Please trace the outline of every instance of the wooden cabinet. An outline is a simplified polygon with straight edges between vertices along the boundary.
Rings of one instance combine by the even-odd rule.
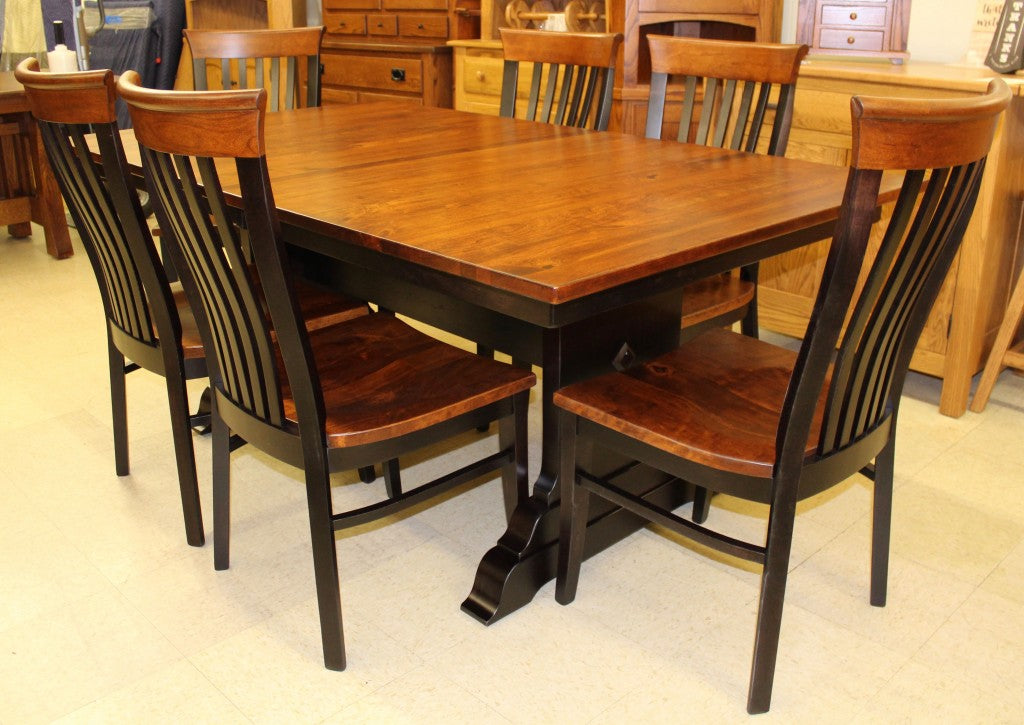
[[[813,54],[864,55],[887,57],[900,62],[907,57],[906,50],[910,8],[910,0],[801,0],[799,5],[797,31],[797,41],[809,45]]]
[[[325,42],[321,58],[323,67],[322,84],[322,98],[324,103],[352,103],[379,100],[405,100],[428,106],[452,107],[452,76],[451,49],[444,45],[376,44],[349,42],[332,42],[330,46]]]
[[[452,67],[451,50],[446,44],[449,39],[466,34],[479,34],[479,0],[322,0],[322,21],[326,28],[321,57],[323,68],[323,102],[361,102],[381,99],[407,100],[430,106],[452,107]]]
[[[507,26],[539,27],[547,13],[564,14],[566,27],[572,29],[584,22],[582,29],[623,33],[624,40],[617,65],[614,106],[609,129],[643,134],[650,75],[649,53],[646,40],[648,33],[726,39],[777,41],[780,36],[782,0],[609,0],[603,3],[586,0],[541,0],[531,5],[524,0],[483,0],[481,40],[453,40],[455,72],[455,108],[497,115],[499,104],[502,56],[498,28]]]
[[[1007,302],[1011,283],[1023,263],[1020,218],[1024,207],[1024,81],[1007,79],[1015,95],[994,140],[976,210],[961,249],[917,347],[911,368],[943,379],[940,412],[959,417],[966,409],[972,376],[979,371],[990,348]],[[900,65],[819,60],[804,62],[798,84],[787,156],[847,166],[850,148],[850,98],[853,94],[931,98],[954,97],[983,92],[994,73],[988,70],[910,62]],[[801,337],[809,318],[829,243],[823,242],[762,262],[759,291],[759,315],[761,327]]]

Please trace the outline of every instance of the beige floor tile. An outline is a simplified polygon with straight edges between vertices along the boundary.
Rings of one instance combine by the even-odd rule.
[[[986,580],[982,583],[981,588],[986,591],[1012,601],[1020,605],[1024,605],[1024,562],[1024,540],[1022,540],[993,571]]]
[[[181,723],[220,725],[244,724],[250,722],[188,661],[180,660],[127,687],[118,690],[54,721],[63,725],[116,724],[132,725],[138,723],[175,725]]]
[[[983,691],[990,691],[1015,704],[1019,712],[1024,712],[1024,606],[983,590],[979,589],[959,608],[914,657],[914,661],[937,671],[959,673],[965,687],[976,687]]]
[[[450,725],[454,723],[473,723],[477,725],[503,725],[511,721],[498,714],[470,691],[439,675],[433,667],[423,665],[395,680],[371,694],[346,707],[324,721],[324,725],[350,725],[354,723],[388,723],[392,725]]]
[[[993,691],[965,685],[961,677],[944,671],[938,672],[912,661],[899,671],[885,687],[871,699],[857,716],[855,722],[867,725],[878,723],[930,724],[935,723],[969,723],[988,724],[1021,722],[1021,705],[1018,697],[1003,697]]]
[[[892,552],[939,571],[943,571],[970,584],[979,585],[1019,542],[1024,534],[1024,526],[1009,517],[980,510],[936,488],[914,482],[902,486],[894,495],[894,519],[900,522],[892,530]]]
[[[38,615],[0,632],[0,718],[5,722],[43,722],[76,710],[98,698],[135,681],[179,659],[181,654],[113,588],[109,588],[60,606],[47,606],[41,602]]]
[[[272,617],[190,658],[195,667],[250,720],[259,723],[307,723],[320,722],[419,666],[419,659],[378,628],[358,619],[345,622],[347,670],[343,672],[328,671],[323,665],[319,623],[315,601],[311,599],[290,609],[280,611]]]
[[[887,603],[883,608],[870,605],[870,522],[866,518],[835,539],[793,571],[788,580],[787,600],[861,636],[896,652],[905,659],[913,655],[973,592],[974,586],[895,554],[890,554]],[[898,529],[902,523],[898,515],[893,525]]]

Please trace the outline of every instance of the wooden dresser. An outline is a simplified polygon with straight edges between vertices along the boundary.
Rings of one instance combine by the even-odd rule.
[[[479,0],[322,0],[322,21],[326,28],[321,58],[324,67],[323,98],[325,102],[359,102],[377,99],[407,100],[429,106],[452,107],[452,49],[446,45],[449,39],[463,37],[478,37],[480,24]]]
[[[940,412],[957,417],[966,410],[972,376],[980,370],[1000,322],[1015,274],[1024,262],[1020,225],[1024,198],[1024,81],[1006,77],[1015,96],[995,138],[976,210],[962,248],[931,315],[910,367],[943,379]],[[935,98],[981,93],[995,74],[985,68],[965,68],[910,61],[900,66],[885,62],[843,62],[817,59],[803,63],[796,96],[794,117],[787,156],[846,166],[850,149],[850,98],[853,94]],[[760,323],[764,328],[799,336],[803,335],[827,252],[827,241],[771,259],[761,265],[759,304]]]

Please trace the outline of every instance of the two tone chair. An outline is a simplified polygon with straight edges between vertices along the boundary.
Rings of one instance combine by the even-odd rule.
[[[193,92],[154,91],[140,87],[137,73],[122,74],[117,89],[129,106],[148,184],[161,226],[170,230],[185,263],[182,278],[195,309],[205,343],[212,352],[215,567],[229,566],[230,433],[239,436],[269,455],[304,470],[325,666],[340,671],[346,664],[334,531],[386,517],[473,479],[501,471],[506,516],[526,494],[526,419],[529,391],[536,381],[533,373],[466,352],[422,334],[388,313],[375,313],[310,332],[302,324],[269,177],[262,129],[267,105],[267,91]],[[336,511],[332,498],[330,472],[369,465],[498,421],[498,451],[408,491],[391,481],[378,502],[352,510]],[[265,295],[269,316],[262,314],[252,281],[242,272],[244,251],[230,219],[233,213],[223,196],[217,159],[228,161],[238,184],[259,287]]]
[[[705,332],[658,359],[558,390],[553,400],[561,410],[561,530],[556,598],[565,605],[575,598],[579,581],[590,495],[596,495],[709,548],[761,565],[762,573],[747,710],[752,714],[769,710],[777,654],[797,502],[862,473],[874,482],[870,601],[875,606],[885,605],[897,422],[901,392],[914,347],[961,242],[973,210],[998,118],[1011,97],[1005,82],[993,80],[986,95],[960,100],[852,99],[853,144],[847,188],[811,320],[798,353],[723,328]],[[626,491],[614,480],[585,469],[575,453],[582,444],[611,450],[708,489],[767,505],[766,539],[750,542],[690,521]],[[905,172],[896,206],[876,256],[866,261],[883,172]],[[680,596],[670,604],[689,617],[702,603],[686,597],[685,574],[680,570]]]
[[[191,426],[208,424],[209,409],[190,416],[186,380],[207,378],[208,360],[192,309],[179,285],[170,283],[144,216],[130,175],[116,122],[114,76],[110,69],[64,74],[40,72],[36,59],[25,59],[16,70],[16,78],[23,84],[54,174],[96,276],[106,320],[116,474],[129,475],[126,374],[141,368],[162,375],[166,382],[173,440],[188,544],[200,547],[205,541],[191,430]],[[368,313],[366,303],[304,285],[300,294],[304,318],[312,326],[323,326]],[[90,147],[89,136],[93,135],[95,147]]]

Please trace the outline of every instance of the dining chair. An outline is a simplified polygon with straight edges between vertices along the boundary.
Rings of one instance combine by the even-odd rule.
[[[798,352],[723,328],[705,332],[662,357],[558,390],[553,400],[560,409],[560,539],[556,599],[566,605],[576,596],[583,552],[589,497],[593,494],[709,548],[761,565],[762,572],[747,710],[751,713],[766,712],[770,704],[797,502],[862,473],[874,482],[870,603],[885,605],[897,420],[901,392],[914,346],[961,242],[976,201],[987,155],[999,116],[1011,97],[1005,82],[996,79],[985,94],[956,101],[855,97],[851,101],[853,136],[847,187],[811,319]],[[575,455],[581,443],[618,452],[691,483],[767,506],[767,532],[763,540],[741,540],[712,527],[699,525],[627,491],[603,471],[590,469]],[[905,172],[894,211],[876,255],[868,261],[867,253],[883,172]],[[701,605],[681,595],[673,606]]]
[[[183,33],[192,57],[194,90],[209,90],[209,65],[216,69],[215,75],[219,73],[221,89],[267,88],[270,111],[319,106],[321,101],[320,45],[325,28],[320,26],[280,29],[244,30],[210,30],[186,28]],[[303,101],[302,83],[307,86]]]
[[[186,380],[207,378],[207,359],[192,310],[180,286],[169,282],[130,177],[116,121],[114,75],[110,69],[62,74],[40,72],[37,59],[26,59],[16,68],[15,77],[23,85],[52,169],[96,276],[106,320],[116,472],[120,477],[130,473],[127,422],[126,374],[142,367],[165,377],[175,454],[188,544],[200,547],[205,540],[190,428],[209,424],[209,409],[201,403],[197,415],[190,415]],[[303,310],[311,326],[324,326],[367,313],[366,303],[306,286],[302,290]],[[90,133],[94,136],[98,158],[88,144]]]
[[[574,127],[605,130],[610,120],[616,53],[624,37],[618,33],[576,33],[500,28],[504,65],[499,115]],[[517,102],[520,64],[524,62],[532,63],[527,104],[517,117]]]
[[[792,120],[795,88],[802,59],[807,55],[808,46],[696,39],[650,35],[651,80],[645,135],[656,140],[673,134],[676,140],[727,149],[784,156]],[[708,329],[740,322],[744,334],[758,336],[756,289],[759,266],[755,262],[739,270],[692,282],[684,288],[681,341]],[[670,76],[681,82],[681,93],[668,94]],[[766,130],[770,133],[766,140],[761,137]]]
[[[533,373],[458,349],[419,332],[393,315],[378,312],[309,333],[300,323],[266,161],[263,131],[267,91],[179,92],[144,89],[131,71],[118,79],[118,91],[129,106],[147,180],[161,224],[173,230],[184,262],[183,282],[198,311],[199,328],[212,354],[215,568],[229,567],[229,433],[237,435],[268,454],[304,470],[325,666],[342,670],[346,664],[334,532],[393,514],[481,476],[501,471],[506,517],[526,494],[526,414]],[[380,501],[354,509],[335,511],[329,474],[390,459],[497,420],[499,451],[409,490],[387,484]],[[232,213],[222,193],[220,173],[230,173],[237,180],[256,271],[269,308],[269,319],[259,312],[248,276],[238,274],[244,249],[228,220]]]

